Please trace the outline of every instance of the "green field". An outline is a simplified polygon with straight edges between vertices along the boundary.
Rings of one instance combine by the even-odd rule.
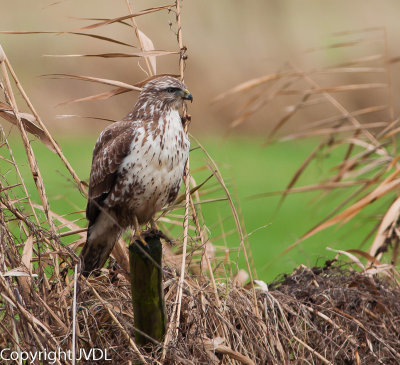
[[[365,216],[358,217],[351,227],[333,228],[321,233],[302,243],[289,253],[277,259],[280,253],[333,209],[343,197],[340,190],[328,196],[315,192],[290,195],[278,213],[274,215],[279,200],[279,196],[250,199],[251,195],[284,189],[293,174],[318,141],[304,141],[288,142],[262,147],[262,140],[248,137],[214,138],[198,138],[217,163],[236,203],[242,212],[255,264],[259,278],[269,281],[282,273],[290,271],[299,264],[312,265],[333,257],[333,253],[326,250],[326,246],[338,248],[358,248],[364,236],[373,227],[374,222]],[[52,210],[59,214],[64,214],[85,209],[85,198],[77,191],[67,171],[58,158],[38,141],[33,142],[39,166],[43,175]],[[96,137],[61,137],[57,139],[69,161],[82,179],[88,180],[91,158],[91,154]],[[213,244],[223,244],[223,239],[214,240],[221,232],[221,220],[224,232],[231,230],[234,226],[228,203],[224,201],[202,204],[203,211]],[[300,180],[298,185],[314,183],[323,178],[334,164],[340,161],[343,151],[330,152],[319,156]],[[23,150],[21,142],[13,136],[11,140],[14,154],[22,169],[33,199],[39,201]],[[205,167],[205,157],[200,149],[194,149],[191,153],[191,166],[198,183],[211,172],[198,168]],[[233,249],[239,245],[236,235],[226,237],[226,244]],[[244,267],[243,255],[234,253],[233,257],[240,267]],[[203,199],[225,196],[220,190]],[[211,188],[217,181],[212,178],[205,187]],[[12,173],[8,178],[12,182]]]

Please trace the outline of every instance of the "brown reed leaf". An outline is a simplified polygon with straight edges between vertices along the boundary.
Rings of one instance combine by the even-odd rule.
[[[362,90],[368,90],[378,88],[387,88],[387,83],[363,83],[361,84],[349,84],[323,88],[318,88],[306,90],[296,90],[294,89],[282,90],[277,93],[280,95],[295,95],[299,94],[300,95],[328,93],[344,92]]]
[[[240,361],[242,364],[251,365],[255,365],[253,360],[247,356],[245,356],[238,352],[233,350],[227,346],[222,344],[226,341],[222,337],[217,337],[212,339],[203,339],[202,345],[204,343],[205,348],[213,353],[214,352],[222,354],[227,355],[234,360]],[[216,358],[216,364],[220,364],[218,358]]]
[[[33,251],[33,237],[31,236],[29,236],[25,242],[23,252],[21,257],[21,261],[23,264],[28,270],[28,272],[32,273],[32,267],[31,263]]]
[[[23,252],[21,258],[21,262],[26,268],[29,274],[29,276],[20,277],[20,282],[23,289],[24,296],[27,297],[29,296],[31,283],[32,265],[31,260],[32,262],[33,246],[33,236],[30,235],[26,240],[24,244]]]
[[[190,195],[194,194],[197,191],[203,187],[203,186],[215,175],[211,174],[201,183],[198,185],[190,189]],[[177,205],[179,205],[181,203],[185,200],[185,193],[181,194],[176,198],[174,202],[174,206]]]
[[[252,100],[251,105],[246,107],[247,110],[243,113],[231,123],[231,127],[236,127],[247,119],[256,112],[262,107],[263,107],[277,98],[280,94],[280,93],[284,91],[295,82],[298,80],[298,77],[294,78],[291,78],[286,82],[282,84],[277,83],[272,87],[270,92],[265,98],[261,95]]]
[[[351,112],[348,116],[344,115],[342,115],[334,116],[318,120],[314,122],[309,123],[304,126],[304,129],[311,129],[320,126],[333,123],[336,122],[343,122],[347,120],[351,117],[354,117],[361,116],[377,112],[379,112],[387,110],[388,106],[386,105],[378,105],[376,106],[372,106],[356,110]]]
[[[43,55],[46,57],[67,58],[84,57],[89,57],[112,58],[119,58],[142,57],[156,57],[174,54],[180,54],[176,51],[156,50],[151,51],[133,52],[132,53],[120,52],[107,53],[91,54],[75,54],[53,55]]]
[[[348,47],[352,47],[360,44],[361,43],[370,43],[374,41],[382,41],[381,37],[377,38],[365,37],[367,38],[363,38],[356,40],[352,41],[348,41],[333,43],[325,46],[315,47],[305,50],[305,53],[310,53],[318,51],[331,49]]]
[[[163,76],[169,76],[177,78],[181,77],[180,76],[176,74],[164,73],[156,75],[155,75],[148,77],[145,79],[136,83],[135,84],[136,87],[143,87],[145,84],[154,79]]]
[[[74,114],[60,114],[56,115],[56,118],[62,119],[65,118],[77,118],[92,119],[104,121],[112,123],[116,122],[117,120],[106,118],[97,117],[93,116],[86,116]],[[83,183],[87,185],[84,181]]]
[[[58,104],[58,106],[66,105],[78,102],[87,101],[105,100],[117,95],[119,95],[123,93],[129,92],[131,90],[124,88],[117,88],[109,91],[85,97],[69,100]]]
[[[298,243],[315,234],[335,224],[345,222],[352,218],[360,212],[363,208],[379,199],[395,189],[400,185],[400,179],[396,179],[392,181],[384,182],[376,187],[374,190],[345,210],[334,217],[318,225],[312,229],[300,238],[297,242]]]
[[[140,30],[138,28],[138,32],[140,39],[141,44],[143,48],[143,51],[147,52],[151,52],[155,50],[154,45],[151,39],[147,36]],[[150,63],[153,75],[156,75],[156,64],[157,60],[155,56],[149,56],[148,59]]]
[[[376,27],[369,27],[356,29],[341,31],[337,31],[332,33],[333,36],[343,36],[352,34],[356,34],[374,32],[384,32],[386,28],[383,26],[380,26]]]
[[[348,61],[344,62],[341,62],[337,64],[335,64],[331,67],[345,67],[352,66],[360,64],[373,62],[378,61],[383,59],[384,57],[380,52],[379,54],[375,54],[352,59]]]
[[[320,150],[327,142],[327,138],[326,138],[320,142],[303,162],[293,175],[289,183],[286,187],[285,192],[283,193],[281,198],[274,213],[275,216],[283,204],[288,194],[309,165],[314,158]]]
[[[290,108],[289,112],[276,124],[269,134],[267,138],[267,140],[271,140],[271,139],[277,132],[280,128],[282,128],[285,123],[289,121],[289,119],[293,117],[298,110],[308,99],[311,95],[312,94],[305,94],[301,99],[294,107]]]
[[[101,22],[110,20],[110,18],[106,18],[90,17],[70,17],[71,19],[78,20],[83,20],[98,21],[96,22],[103,21]],[[132,28],[132,24],[131,26],[129,23],[122,20],[120,20],[116,22],[129,27]]]
[[[336,127],[320,129],[315,129],[308,132],[304,132],[296,133],[286,136],[280,139],[280,141],[286,141],[308,137],[320,135],[329,135],[333,134],[346,132],[359,130],[361,128],[358,126],[343,126],[341,127]],[[372,123],[366,123],[361,126],[362,129],[369,129],[383,127],[387,125],[387,122],[376,122]]]
[[[27,273],[26,270],[24,270],[20,268],[15,268],[17,269],[12,269],[7,271],[3,273],[2,274],[3,277],[28,277],[31,275]]]
[[[369,254],[374,257],[378,254],[379,250],[385,243],[388,237],[390,237],[390,232],[391,228],[395,226],[399,218],[400,204],[400,198],[398,198],[391,204],[390,208],[386,212],[381,222],[374,240],[369,250]],[[380,256],[383,254],[379,254],[379,258]]]
[[[372,256],[368,253],[358,249],[348,249],[347,252],[356,254],[364,258],[368,261],[369,264],[378,265],[382,265],[382,264],[379,260]]]
[[[258,78],[252,79],[238,85],[233,88],[228,90],[225,92],[220,94],[213,99],[213,103],[221,100],[233,94],[241,92],[246,92],[254,88],[264,84],[268,82],[286,77],[294,73],[283,72],[285,73],[278,73],[266,75]]]
[[[25,128],[29,133],[34,135],[45,145],[53,152],[56,152],[50,140],[43,130],[34,123],[36,121],[35,117],[31,114],[25,113],[18,113]],[[18,121],[10,105],[4,103],[0,101],[0,116],[12,124],[18,127]]]
[[[169,5],[168,5],[157,7],[150,8],[140,11],[136,13],[123,16],[115,18],[109,19],[93,24],[83,27],[82,27],[77,30],[85,30],[92,29],[111,24],[116,22],[120,22],[124,20],[151,13],[157,12],[161,10],[170,10],[175,7],[175,4],[171,4]]]
[[[115,39],[108,37],[100,35],[87,33],[78,32],[54,31],[0,31],[0,34],[14,34],[18,35],[41,34],[54,34],[58,35],[69,34],[89,37],[109,42],[125,46],[136,48],[135,46]]]
[[[140,91],[143,86],[148,82],[153,79],[162,76],[171,76],[175,77],[178,75],[170,74],[161,74],[152,76],[135,84],[136,85],[131,85],[121,82],[113,80],[99,78],[87,76],[74,75],[66,74],[53,74],[57,76],[69,78],[85,81],[94,82],[110,85],[114,85],[118,87],[109,91],[85,97],[69,100],[58,104],[58,106],[71,104],[77,102],[88,101],[105,100],[114,96],[119,95],[126,92],[135,91]],[[50,74],[45,76],[51,76]],[[100,119],[99,117],[94,119]]]
[[[315,71],[314,74],[322,74],[341,73],[385,73],[386,69],[383,67],[363,67],[360,66],[356,67],[331,67]]]
[[[257,194],[249,196],[248,199],[255,199],[272,196],[287,194],[299,193],[320,190],[330,190],[338,188],[352,187],[356,185],[364,184],[370,180],[363,180],[346,181],[338,182],[323,182],[315,184],[298,187],[295,188],[291,187],[284,190],[275,191],[264,193]]]
[[[79,75],[67,74],[47,74],[45,75],[40,75],[44,77],[59,78],[67,78],[79,80],[84,81],[88,81],[107,85],[116,86],[120,88],[124,88],[128,90],[131,90],[140,91],[141,89],[142,88],[132,85],[119,81],[107,79],[88,76]]]
[[[76,32],[63,32],[61,33],[76,35],[80,36],[89,37],[113,43],[120,45],[126,46],[128,47],[137,48],[137,47],[131,44],[127,43],[108,37],[102,36],[102,35],[86,33]]]

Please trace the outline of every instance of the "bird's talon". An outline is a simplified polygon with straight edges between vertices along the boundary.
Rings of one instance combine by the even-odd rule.
[[[147,244],[146,240],[144,239],[141,233],[137,234],[136,237],[137,239],[136,240],[140,241],[145,247]]]

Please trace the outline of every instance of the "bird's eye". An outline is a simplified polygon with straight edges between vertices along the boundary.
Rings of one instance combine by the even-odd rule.
[[[176,90],[177,89],[173,87],[169,87],[165,90],[169,93],[174,93]]]

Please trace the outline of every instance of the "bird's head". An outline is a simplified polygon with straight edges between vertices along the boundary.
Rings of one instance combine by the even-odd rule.
[[[193,97],[183,82],[176,78],[171,76],[162,76],[154,79],[148,82],[143,88],[140,95],[140,98],[150,99],[154,102],[156,102],[166,106],[166,107],[174,109],[178,109],[182,107],[185,100],[193,101]]]

